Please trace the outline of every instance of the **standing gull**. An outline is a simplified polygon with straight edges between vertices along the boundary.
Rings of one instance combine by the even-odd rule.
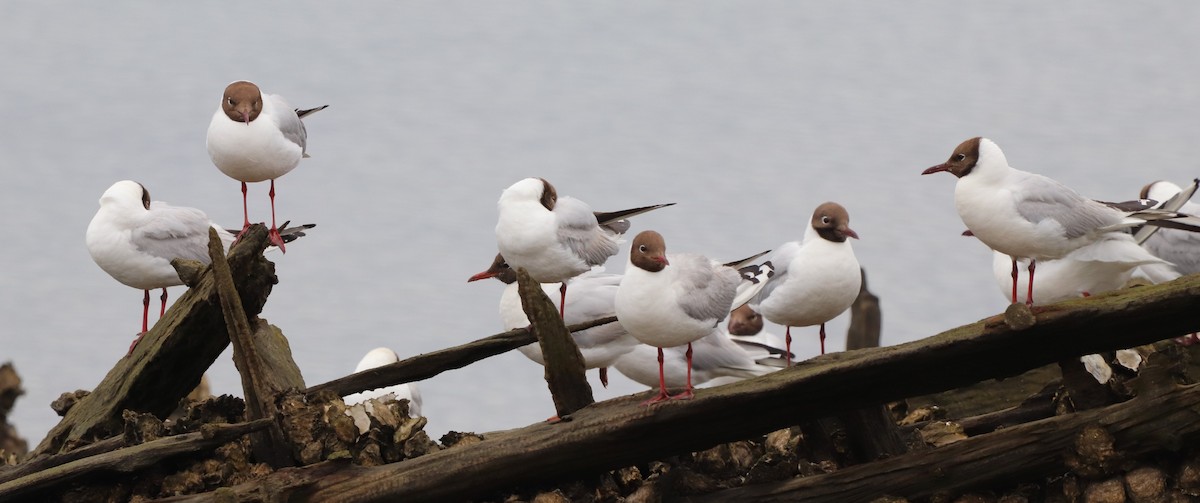
[[[644,230],[634,238],[625,274],[616,293],[615,306],[618,319],[634,338],[645,344],[658,348],[660,394],[644,403],[648,405],[670,398],[692,398],[692,343],[712,333],[729,313],[735,302],[739,305],[745,301],[737,298],[741,275],[731,267],[694,254],[677,254],[667,255],[665,241],[658,232]],[[675,396],[668,394],[664,371],[664,349],[686,345],[687,378],[685,391]],[[757,290],[751,290],[746,295],[753,295]]]
[[[1029,285],[1025,303],[1033,305],[1033,284],[1036,261],[1061,258],[1078,248],[1102,239],[1120,239],[1137,246],[1125,230],[1140,225],[1152,225],[1199,230],[1196,226],[1200,220],[1177,212],[1147,208],[1121,209],[1128,206],[1101,203],[1084,197],[1053,179],[1013,168],[1008,163],[1004,154],[993,141],[979,136],[960,143],[946,162],[926,169],[922,174],[948,172],[956,176],[955,203],[959,215],[969,232],[990,248],[1009,256],[1012,264],[1012,301],[1017,302],[1017,261],[1028,258]],[[1123,237],[1108,235],[1118,230]]]
[[[512,185],[503,191],[498,202],[499,218],[495,229],[499,251],[513,269],[523,268],[539,283],[560,283],[560,316],[564,314],[566,293],[568,280],[604,262],[618,252],[621,235],[628,230],[630,224],[626,219],[642,213],[674,204],[661,204],[607,213],[595,212],[584,202],[568,196],[559,197],[554,187],[546,180],[539,178],[526,178]]]
[[[305,110],[294,109],[279,95],[263,94],[255,84],[245,81],[236,81],[226,87],[220,105],[214,114],[207,132],[207,149],[214,164],[226,175],[240,181],[243,196],[244,224],[241,233],[250,226],[247,204],[247,184],[269,180],[272,221],[270,232],[271,243],[285,251],[284,243],[275,224],[275,180],[293,170],[302,158],[308,157],[306,150],[307,133],[301,118],[324,109],[327,105]]]
[[[847,310],[857,297],[861,287],[861,270],[848,238],[858,238],[857,233],[850,228],[848,212],[838,203],[826,202],[816,208],[809,222],[802,242],[793,241],[780,246],[767,264],[776,268],[775,275],[770,278],[750,306],[768,320],[786,327],[785,342],[788,365],[791,361],[791,327],[819,325],[821,354],[825,353],[825,323]]]
[[[101,269],[125,285],[144,290],[142,326],[138,336],[130,347],[130,352],[148,329],[150,290],[162,288],[160,317],[165,313],[168,287],[182,284],[177,272],[169,262],[175,258],[195,260],[208,264],[211,260],[208,253],[209,228],[215,229],[227,248],[235,239],[230,232],[211,223],[203,211],[193,208],[172,206],[164,202],[151,200],[148,191],[138,182],[123,180],[115,183],[106,190],[99,201],[100,207],[87,228],[86,243],[90,255]],[[284,224],[283,239],[289,241],[304,235],[303,230],[311,228],[312,224],[289,229]]]

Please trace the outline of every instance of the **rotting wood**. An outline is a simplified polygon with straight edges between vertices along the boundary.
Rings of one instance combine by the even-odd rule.
[[[1035,308],[1036,323],[1026,330],[1013,330],[1000,315],[902,345],[823,355],[778,372],[724,386],[698,390],[693,400],[668,402],[649,407],[637,405],[642,396],[633,395],[597,403],[573,413],[573,421],[554,424],[535,424],[485,441],[435,453],[391,465],[326,473],[288,495],[312,501],[446,501],[475,497],[504,488],[613,469],[765,433],[802,421],[869,405],[952,388],[986,379],[1008,376],[1069,357],[1139,345],[1200,329],[1200,279],[1199,275],[1164,284]],[[1200,426],[1191,407],[1200,396],[1190,392],[1171,393],[1101,410],[1105,416],[1118,411],[1113,420],[1164,402],[1171,424],[1187,423]],[[261,484],[271,483],[268,478],[221,492],[223,501],[238,501],[241,495],[260,494]],[[906,455],[861,466],[862,471],[878,471],[881,464],[913,459]],[[1100,413],[1088,411],[1086,416],[1066,416],[1066,421],[1091,421]],[[216,501],[214,494],[192,496],[186,501]],[[1146,425],[1131,418],[1129,428],[1149,431]],[[1032,431],[1063,426],[1042,421]],[[293,478],[304,472],[303,468],[287,472]]]
[[[268,418],[244,423],[206,425],[198,432],[165,437],[134,446],[114,450],[76,459],[13,479],[0,484],[0,501],[8,501],[12,498],[26,496],[33,492],[66,483],[81,477],[107,472],[133,473],[156,464],[171,457],[190,454],[214,448],[248,433],[266,428],[273,424]]]
[[[558,310],[542,289],[541,284],[536,281],[522,268],[517,268],[518,290],[526,316],[530,321],[531,330],[537,339],[545,364],[545,377],[559,418],[564,418],[576,411],[595,402],[591,389],[584,374],[585,364],[581,353],[570,333],[564,325]]]
[[[125,446],[126,442],[123,436],[114,436],[64,453],[51,456],[42,456],[14,466],[0,467],[0,484],[79,459],[96,455],[115,450]]]
[[[416,356],[394,363],[366,370],[310,387],[303,392],[311,397],[320,392],[331,391],[343,396],[367,390],[431,378],[443,372],[464,367],[480,360],[506,352],[538,341],[527,327],[508,331],[458,346]],[[572,325],[566,328],[572,333],[617,321],[611,316],[591,321]]]
[[[206,273],[196,285],[186,291],[145,335],[130,354],[118,361],[105,377],[89,394],[73,407],[32,452],[31,456],[56,454],[100,438],[108,437],[120,430],[122,411],[126,409],[151,413],[165,418],[192,389],[229,343],[213,276]],[[258,315],[275,282],[274,265],[261,255],[267,244],[267,230],[260,223],[252,226],[230,252],[228,260],[243,308],[248,315]]]
[[[1157,451],[1179,449],[1200,439],[1200,385],[1180,386],[1154,376],[1142,376],[1142,381],[1161,385],[1145,389],[1138,397],[1119,404],[1044,419],[965,439],[933,450],[899,456],[869,464],[846,468],[832,473],[722,491],[691,499],[694,503],[717,502],[752,502],[795,501],[839,503],[846,501],[869,501],[885,495],[912,499],[928,497],[936,493],[951,493],[1006,481],[1015,481],[1056,470],[1066,472],[1068,468],[1062,455],[1069,452],[1078,435],[1087,426],[1098,425],[1115,437],[1118,455],[1127,459]]]
[[[847,333],[846,349],[849,350],[878,347],[880,342],[882,321],[882,316],[878,297],[868,290],[865,269],[860,268],[862,276],[862,281],[859,294],[850,308],[851,319]]]
[[[254,420],[274,417],[277,413],[276,398],[289,387],[298,389],[303,387],[303,381],[294,379],[301,374],[290,356],[290,351],[279,351],[279,346],[267,345],[260,350],[260,342],[271,343],[270,330],[261,331],[265,336],[261,338],[255,336],[251,326],[251,321],[242,307],[224,251],[224,245],[214,229],[209,228],[209,253],[221,308],[230,340],[233,347],[233,359],[240,376],[246,405],[246,420]],[[256,457],[276,469],[294,465],[291,455],[292,449],[278,424],[272,423],[272,427],[250,434],[252,449]],[[281,381],[276,379],[288,377],[293,379]],[[283,348],[288,348],[285,341]]]

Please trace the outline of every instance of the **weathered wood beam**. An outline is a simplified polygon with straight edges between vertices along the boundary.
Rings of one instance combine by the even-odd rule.
[[[205,273],[180,297],[128,355],[117,362],[102,381],[85,397],[72,407],[61,421],[52,429],[29,457],[54,454],[118,432],[122,424],[121,415],[124,409],[151,413],[165,418],[199,382],[201,377],[229,343],[213,275]],[[272,263],[261,255],[267,244],[267,230],[260,224],[255,224],[230,251],[228,262],[244,311],[251,316],[260,312],[272,287],[277,281]]]
[[[528,328],[519,328],[457,346],[416,356],[391,364],[366,370],[310,387],[303,392],[310,397],[322,391],[331,391],[343,396],[371,389],[427,379],[446,371],[461,368],[480,360],[495,356],[528,344],[538,342],[536,338]],[[566,327],[571,333],[617,321],[611,316]]]
[[[838,503],[848,501],[869,501],[885,495],[916,499],[946,492],[953,493],[975,488],[993,487],[1002,483],[1013,483],[1056,470],[1069,470],[1064,457],[1086,426],[1098,425],[1115,438],[1114,447],[1127,459],[1162,450],[1176,450],[1200,440],[1200,385],[1176,386],[1168,376],[1160,381],[1168,383],[1165,389],[1148,389],[1141,395],[1123,403],[1044,419],[965,439],[936,449],[894,457],[873,463],[844,468],[832,473],[722,491],[691,499],[696,503],[714,502],[773,502],[794,501]]]
[[[247,420],[274,418],[277,413],[276,399],[287,389],[302,389],[304,384],[285,339],[270,337],[276,333],[263,323],[255,323],[260,330],[253,329],[239,298],[229,265],[225,256],[223,243],[214,229],[210,229],[209,253],[227,333],[233,347],[233,359],[240,376],[243,389]],[[263,431],[251,434],[252,450],[256,458],[277,469],[294,465],[291,454],[292,448],[277,423]]]
[[[695,399],[640,407],[639,396],[633,395],[597,403],[574,413],[572,421],[553,424],[535,424],[476,444],[453,448],[399,463],[371,468],[355,468],[326,475],[290,495],[312,501],[434,501],[461,500],[520,485],[613,469],[765,433],[803,421],[883,402],[960,386],[985,379],[1008,376],[1069,357],[1135,346],[1200,329],[1200,279],[1199,275],[1156,286],[1135,289],[1033,309],[1024,323],[1005,323],[1005,316],[996,316],[931,337],[896,346],[823,355],[778,372],[724,386],[697,390]],[[257,493],[264,481],[238,486],[222,493],[222,499]],[[1181,405],[1173,414],[1180,414],[1179,420],[1200,424],[1190,410]],[[187,499],[191,501],[216,501],[211,493]],[[1182,394],[1169,394],[1164,400],[1177,401]],[[304,469],[287,472],[291,478]]]
[[[165,437],[131,447],[118,449],[74,460],[46,468],[0,484],[0,501],[10,501],[37,491],[60,485],[83,477],[110,472],[132,473],[154,465],[174,456],[191,455],[204,450],[212,449],[248,433],[265,428],[273,424],[268,418],[244,423],[230,424],[207,424],[198,432]],[[63,456],[72,456],[72,452]]]
[[[591,388],[585,377],[585,364],[581,353],[570,333],[564,325],[559,311],[545,294],[540,283],[534,280],[522,267],[517,270],[518,290],[526,316],[530,321],[530,327],[537,339],[545,362],[544,373],[559,418],[566,417],[574,412],[595,402]]]

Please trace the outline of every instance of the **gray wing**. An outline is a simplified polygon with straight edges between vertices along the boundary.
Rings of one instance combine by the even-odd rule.
[[[1185,275],[1200,272],[1200,234],[1192,232],[1172,229],[1163,229],[1156,233],[1146,240],[1143,246],[1154,255],[1175,265],[1179,273]]]
[[[1189,202],[1200,186],[1200,178],[1196,178],[1189,186],[1183,188],[1158,207],[1161,209],[1171,211],[1180,211],[1192,215],[1196,214],[1197,205]],[[1146,225],[1135,232],[1134,237],[1139,244],[1143,243],[1158,231],[1160,227],[1151,225]]]
[[[1122,213],[1097,202],[1083,197],[1071,189],[1047,177],[1026,172],[1026,177],[1019,182],[1013,191],[1014,203],[1019,214],[1026,220],[1035,224],[1047,219],[1054,220],[1063,226],[1066,237],[1071,238],[1082,236],[1101,228],[1117,224],[1122,220]]]
[[[726,318],[731,308],[740,278],[738,272],[698,255],[685,254],[676,256],[669,256],[670,266],[676,268],[679,279],[677,285],[680,308],[690,317],[699,320],[714,320],[718,323]]]
[[[155,200],[147,214],[147,219],[133,231],[131,238],[134,244],[140,251],[169,260],[176,258],[196,260],[206,263],[210,262],[207,249],[208,243],[208,230],[211,225],[206,215],[196,208],[176,207]]]
[[[619,251],[619,238],[600,227],[592,210],[586,203],[568,196],[561,196],[557,201],[554,211],[556,216],[558,240],[578,257],[590,266],[601,265],[610,257]]]
[[[750,301],[751,307],[757,310],[757,305],[764,301],[770,295],[773,290],[786,281],[788,272],[787,268],[800,249],[801,244],[797,241],[792,241],[784,244],[777,248],[764,265],[772,269],[773,272],[765,282],[755,298]]]
[[[303,123],[296,111],[280,97],[277,95],[267,95],[267,99],[273,100],[273,106],[278,113],[274,114],[276,124],[286,139],[301,147],[302,153],[306,155],[306,140],[307,134]]]

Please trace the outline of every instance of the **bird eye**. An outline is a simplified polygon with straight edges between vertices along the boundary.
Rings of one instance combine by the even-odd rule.
[[[646,245],[639,245],[638,250],[643,253],[647,252],[647,249]]]
[[[232,97],[227,97],[226,100],[229,106],[235,106],[235,103]]]
[[[966,156],[965,155],[965,154],[960,153],[955,156],[955,160],[960,161],[964,160]]]
[[[822,224],[830,224],[831,222],[831,220],[829,216],[822,216],[821,221]]]

